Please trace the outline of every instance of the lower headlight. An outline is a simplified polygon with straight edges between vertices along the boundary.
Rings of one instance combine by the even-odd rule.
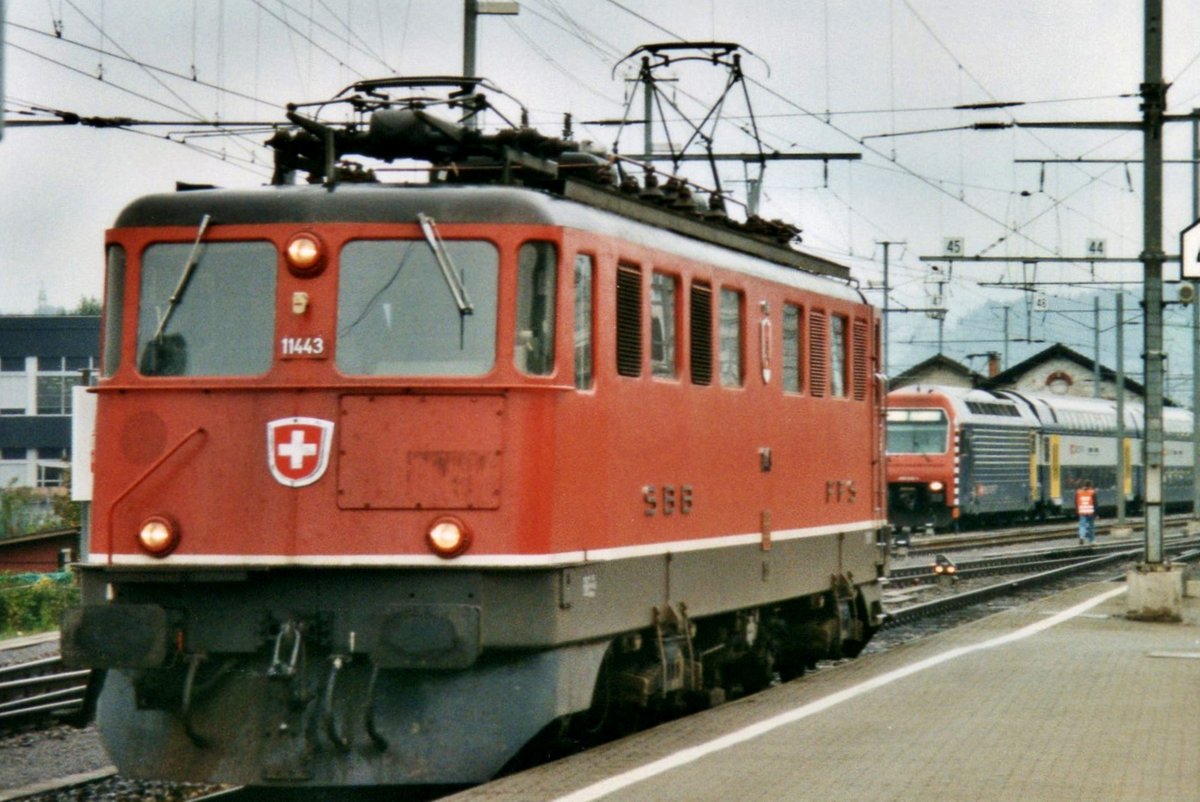
[[[427,532],[427,544],[432,551],[439,556],[445,558],[455,557],[465,552],[470,545],[472,537],[469,528],[460,520],[449,515],[435,520]]]
[[[153,515],[146,519],[140,526],[137,538],[139,546],[150,555],[156,557],[164,557],[171,553],[179,543],[180,537],[180,530],[175,521],[168,516],[162,515]]]
[[[944,485],[941,481],[934,481],[929,484],[929,490],[933,492],[939,492],[943,489]]]

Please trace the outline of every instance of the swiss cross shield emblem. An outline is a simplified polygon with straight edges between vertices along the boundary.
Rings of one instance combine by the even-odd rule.
[[[292,417],[270,421],[267,425],[268,466],[274,478],[282,484],[291,487],[303,487],[319,480],[328,466],[334,423],[326,420],[304,417]]]

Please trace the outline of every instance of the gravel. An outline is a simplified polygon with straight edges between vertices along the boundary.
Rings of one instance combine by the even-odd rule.
[[[16,789],[57,781],[64,777],[79,775],[114,769],[94,727],[82,729],[62,725],[39,731],[13,735],[0,740],[0,790],[0,799],[11,798],[5,795]]]

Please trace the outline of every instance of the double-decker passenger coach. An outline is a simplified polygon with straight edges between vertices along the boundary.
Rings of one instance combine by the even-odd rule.
[[[305,787],[476,783],[495,775],[542,739],[625,725],[632,713],[704,705],[793,676],[821,657],[856,654],[880,623],[885,516],[877,317],[840,267],[723,221],[641,200],[639,188],[616,190],[611,161],[528,131],[487,136],[379,98],[399,83],[359,88],[356,103],[378,103],[363,127],[328,127],[294,113],[301,131],[277,137],[281,176],[297,165],[313,171],[317,185],[183,191],[132,202],[109,231],[103,374],[98,388],[93,529],[83,576],[84,603],[66,616],[62,648],[71,661],[94,668],[96,716],[110,753],[123,774],[211,782]],[[428,184],[379,184],[324,158],[356,150],[381,158],[421,157],[434,164]]]
[[[1113,513],[1122,494],[1127,510],[1137,510],[1144,502],[1145,485],[1141,451],[1146,419],[1140,404],[1128,403],[1120,427],[1116,402],[1108,399],[917,384],[888,393],[887,428],[889,519],[898,528],[946,529],[967,522],[978,524],[1076,515],[1075,492],[1087,481],[1095,488],[1097,506],[1103,515]],[[1174,510],[1192,506],[1192,414],[1185,409],[1164,409],[1164,502]]]

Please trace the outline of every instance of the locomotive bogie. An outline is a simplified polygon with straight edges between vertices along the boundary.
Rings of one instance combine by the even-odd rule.
[[[108,670],[96,717],[111,755],[130,776],[207,778],[210,782],[284,786],[470,784],[491,778],[550,721],[590,705],[594,680],[607,644],[574,644],[539,652],[492,652],[466,671],[380,669],[365,659],[351,655],[310,654],[293,667],[275,670],[270,654],[249,657],[207,656],[193,676],[190,696],[188,667],[136,672]]]

